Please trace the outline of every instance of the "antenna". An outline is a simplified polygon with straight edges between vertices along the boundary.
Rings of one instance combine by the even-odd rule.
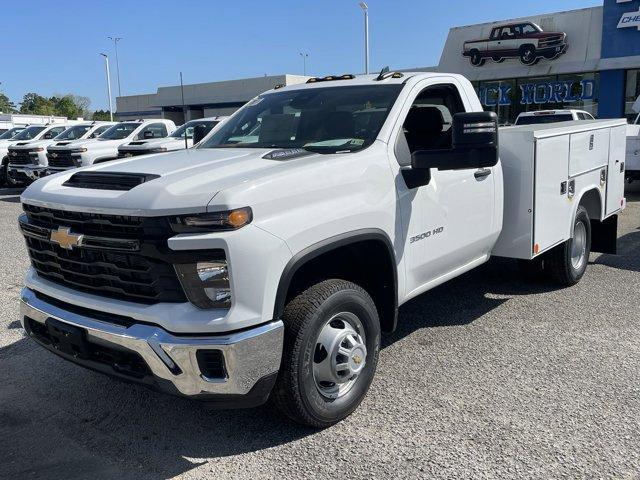
[[[382,80],[385,78],[385,74],[389,73],[390,70],[388,66],[385,66],[380,72],[377,78],[375,79],[378,81]]]
[[[184,120],[186,124],[186,118],[187,114],[186,111],[186,107],[184,98],[184,94],[183,81],[182,72],[180,72],[180,78],[181,94]],[[185,145],[185,149],[188,149],[188,141],[186,132],[186,128],[184,134]]]

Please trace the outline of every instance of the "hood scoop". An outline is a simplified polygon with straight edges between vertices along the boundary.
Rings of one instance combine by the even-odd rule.
[[[129,173],[107,172],[92,171],[90,172],[79,172],[72,175],[63,185],[67,187],[106,190],[128,191],[141,184],[160,177],[159,175],[138,173]]]
[[[22,146],[27,144],[28,143],[30,142],[18,142],[17,141],[16,146]]]
[[[130,145],[143,145],[147,143],[148,142],[140,141],[133,141],[128,144]]]
[[[68,145],[72,142],[60,142],[56,143],[56,146],[63,146]]]

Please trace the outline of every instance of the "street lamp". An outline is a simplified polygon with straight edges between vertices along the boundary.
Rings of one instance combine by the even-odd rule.
[[[121,91],[121,89],[119,67],[118,53],[117,44],[121,39],[122,41],[122,37],[113,37],[109,36],[108,39],[112,40],[114,43],[115,52],[116,64],[117,74],[118,92],[118,96],[122,96]]]
[[[302,52],[298,54],[303,58],[303,75],[307,76],[306,75],[306,61],[309,56],[309,54],[307,53],[302,53]]]
[[[113,121],[113,113],[111,93],[111,86],[109,68],[109,62],[108,55],[104,54],[105,53],[100,53],[101,56],[104,57],[105,61],[106,74],[107,80],[108,100],[109,104],[110,120]]]
[[[365,40],[364,38],[365,44],[365,74],[369,74],[369,44],[368,11],[368,7],[366,3],[361,1],[359,4],[360,8],[364,11],[364,32]]]

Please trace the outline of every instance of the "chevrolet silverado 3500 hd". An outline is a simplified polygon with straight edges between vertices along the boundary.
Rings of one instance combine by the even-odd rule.
[[[24,183],[28,184],[46,174],[48,164],[47,147],[55,143],[59,145],[69,145],[82,140],[95,138],[114,125],[114,122],[80,122],[70,126],[56,127],[64,130],[56,136],[54,131],[38,140],[23,142],[9,147],[9,155],[8,178],[9,183],[14,185]]]
[[[21,296],[21,318],[27,334],[45,348],[80,365],[169,392],[230,407],[259,405],[269,398],[291,419],[322,428],[345,418],[360,404],[374,378],[382,333],[395,330],[398,305],[485,262],[493,255],[516,258],[567,286],[577,283],[586,271],[590,250],[615,252],[618,213],[623,209],[625,121],[588,121],[501,129],[499,160],[497,116],[483,110],[470,81],[453,73],[387,73],[375,75],[316,78],[305,84],[272,89],[249,102],[194,149],[116,161],[38,179],[21,196],[24,212],[19,221],[32,263]]]

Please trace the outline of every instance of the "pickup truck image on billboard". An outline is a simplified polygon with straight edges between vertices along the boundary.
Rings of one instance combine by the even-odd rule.
[[[469,57],[471,64],[475,66],[483,66],[488,58],[498,63],[502,62],[508,58],[519,58],[524,65],[534,65],[539,62],[541,58],[552,60],[563,54],[567,50],[566,36],[565,32],[545,32],[536,24],[529,22],[524,22],[497,26],[493,28],[488,39],[469,40],[464,43],[463,56]]]

